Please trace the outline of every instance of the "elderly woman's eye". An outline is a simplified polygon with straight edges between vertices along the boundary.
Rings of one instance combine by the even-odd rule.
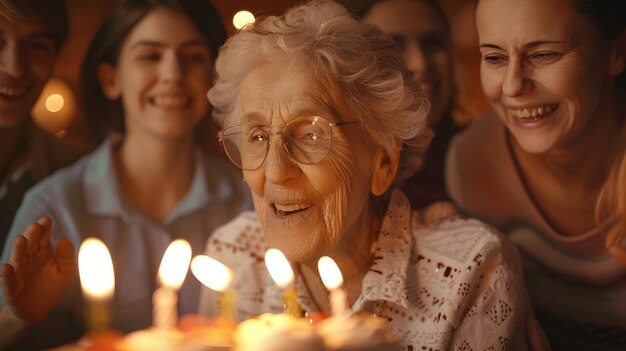
[[[310,140],[314,141],[318,139],[318,134],[316,133],[310,132],[312,133],[307,133],[306,136],[307,139]]]
[[[247,137],[246,139],[248,144],[257,143],[262,143],[266,142],[267,138],[267,135],[263,130],[259,128],[254,128],[256,129],[249,130],[244,134],[248,136]]]
[[[259,133],[257,134],[253,134],[250,139],[251,142],[264,142],[266,139],[266,137],[264,133]]]

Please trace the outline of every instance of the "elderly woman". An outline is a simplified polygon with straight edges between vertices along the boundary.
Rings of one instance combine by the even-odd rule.
[[[554,0],[480,0],[477,9],[477,22],[482,60],[481,69],[482,85],[495,113],[486,117],[453,140],[447,160],[446,176],[449,193],[462,210],[502,229],[521,249],[531,301],[554,347],[559,350],[624,348],[626,337],[626,271],[609,253],[621,251],[617,247],[611,250],[606,247],[619,245],[619,241],[607,240],[607,230],[615,219],[611,210],[604,212],[599,223],[595,215],[596,200],[609,174],[610,161],[622,145],[617,142],[624,127],[626,96],[623,83],[626,54],[626,1]]]
[[[238,293],[236,319],[241,320],[266,312],[282,312],[281,289],[273,283],[262,259],[267,248],[281,249],[293,265],[299,304],[306,313],[329,312],[328,294],[317,272],[317,260],[324,255],[334,258],[342,272],[351,312],[366,311],[387,318],[405,347],[441,349],[463,348],[480,349],[524,346],[523,320],[526,312],[524,289],[514,248],[489,227],[475,220],[449,219],[432,226],[423,225],[418,212],[412,211],[406,196],[395,188],[416,170],[430,137],[422,98],[418,98],[410,77],[403,69],[401,53],[375,27],[362,27],[343,7],[332,2],[315,1],[290,10],[282,17],[269,17],[250,26],[233,36],[221,50],[216,64],[217,80],[209,94],[217,121],[224,127],[218,136],[232,162],[244,171],[244,180],[251,189],[256,212],[246,212],[216,231],[208,242],[207,253],[235,270],[234,288]],[[210,315],[218,314],[219,295],[207,289],[202,294],[201,311]]]

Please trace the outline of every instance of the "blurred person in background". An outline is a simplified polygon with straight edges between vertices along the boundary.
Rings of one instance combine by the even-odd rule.
[[[58,171],[28,192],[10,230],[11,245],[7,245],[2,253],[2,282],[3,294],[0,298],[0,348],[11,343],[19,350],[49,348],[79,338],[85,331],[83,300],[76,272],[77,249],[86,237],[98,237],[110,249],[115,271],[115,291],[113,296],[110,327],[126,333],[152,326],[152,296],[157,285],[157,272],[166,247],[175,239],[185,239],[190,243],[193,255],[203,253],[208,237],[217,227],[251,206],[249,194],[242,183],[241,172],[222,157],[201,152],[196,135],[199,124],[211,114],[206,94],[213,80],[213,63],[219,47],[227,39],[219,13],[208,0],[126,0],[106,19],[96,34],[84,60],[81,76],[81,90],[86,116],[106,139],[98,149],[71,166]],[[189,275],[179,291],[179,315],[197,312],[200,283]]]
[[[87,152],[88,148],[80,148],[66,143],[54,137],[35,125],[31,116],[32,109],[44,87],[51,77],[61,47],[68,35],[68,21],[65,3],[61,0],[0,0],[0,248],[2,248],[16,212],[26,191],[55,170],[71,163]]]
[[[455,88],[453,68],[452,47],[449,23],[436,0],[368,0],[354,2],[352,5],[362,23],[376,26],[395,41],[401,50],[403,59],[414,80],[419,86],[421,91],[430,102],[430,111],[428,117],[428,125],[436,132],[427,152],[421,169],[404,183],[402,188],[410,200],[414,208],[421,208],[439,201],[447,200],[444,183],[444,160],[449,141],[461,128],[455,124],[453,113],[455,102]]]

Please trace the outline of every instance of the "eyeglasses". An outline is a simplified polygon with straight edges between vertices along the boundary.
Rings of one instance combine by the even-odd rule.
[[[331,122],[320,116],[298,117],[287,123],[281,132],[273,133],[266,131],[266,127],[255,125],[237,125],[228,127],[218,133],[218,141],[222,144],[229,159],[239,168],[243,170],[254,170],[260,168],[265,161],[269,150],[269,135],[280,134],[282,139],[282,145],[290,156],[296,161],[303,164],[316,164],[323,160],[328,154],[332,144],[332,133],[333,127],[360,123],[361,121]]]

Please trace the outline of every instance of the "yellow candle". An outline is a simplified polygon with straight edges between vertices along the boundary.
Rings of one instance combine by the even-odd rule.
[[[275,282],[279,286],[284,290],[283,294],[285,313],[293,317],[302,317],[302,311],[297,301],[297,292],[293,286],[294,274],[288,261],[282,252],[277,249],[269,249],[265,254],[265,262],[270,275]]]
[[[233,277],[231,270],[220,262],[208,256],[202,255],[195,256],[191,263],[191,270],[195,277],[204,285],[211,289],[221,293],[219,302],[220,316],[230,320],[234,319],[235,305],[236,296],[234,291],[230,287]]]
[[[318,262],[318,269],[324,285],[330,291],[329,300],[330,298],[331,311],[334,316],[346,314],[348,310],[347,297],[345,290],[341,288],[343,281],[342,275],[334,260],[327,256],[322,256]]]
[[[88,330],[92,332],[98,332],[108,328],[110,321],[110,313],[109,304],[114,292],[114,277],[112,261],[110,254],[103,242],[94,238],[87,238],[81,245],[78,256],[79,274],[82,289],[87,301],[86,311],[87,325]]]
[[[158,274],[161,285],[153,294],[153,322],[154,326],[160,329],[171,329],[175,327],[177,319],[177,296],[178,290],[184,282],[189,266],[191,258],[191,248],[188,242],[181,239],[179,239],[172,242],[168,247],[163,257],[160,265]]]

